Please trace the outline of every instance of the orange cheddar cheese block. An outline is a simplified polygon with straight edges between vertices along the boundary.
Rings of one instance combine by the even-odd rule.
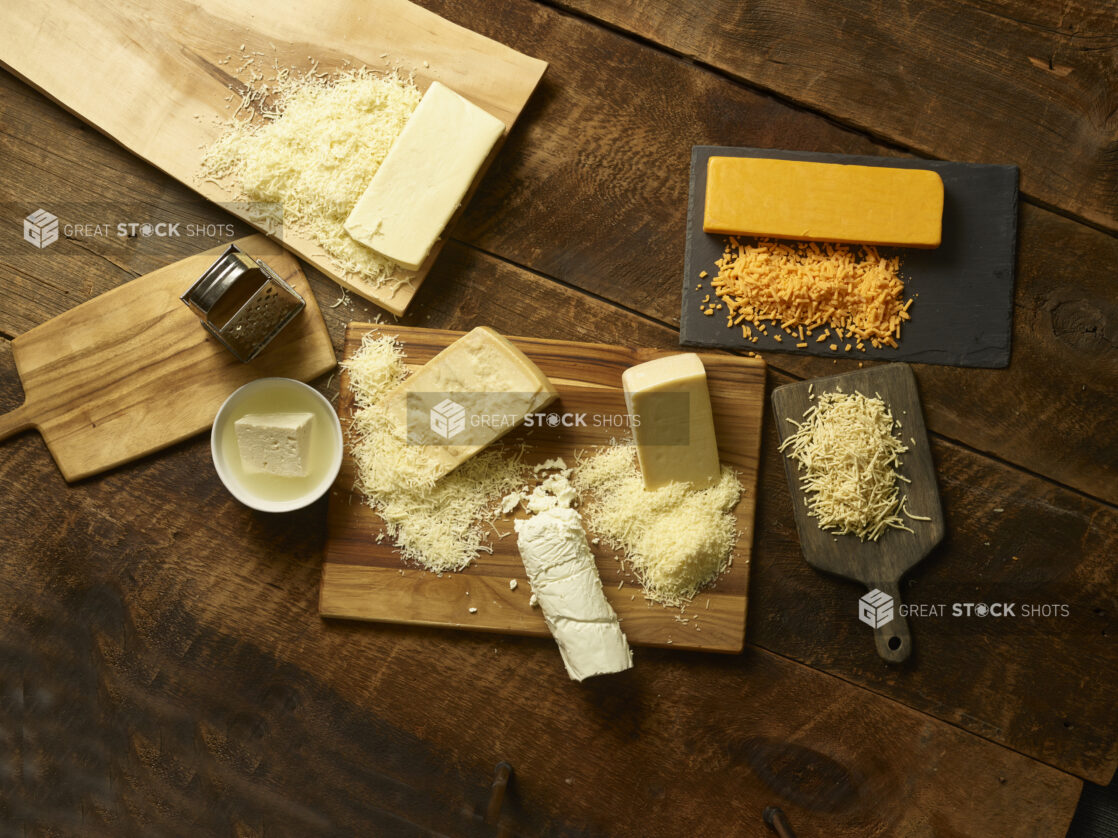
[[[930,170],[864,166],[754,158],[713,157],[709,158],[703,229],[707,233],[929,248],[939,247],[941,240],[944,187],[939,174]]]

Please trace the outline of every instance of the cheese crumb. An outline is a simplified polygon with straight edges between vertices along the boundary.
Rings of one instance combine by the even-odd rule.
[[[516,579],[509,579],[509,589],[514,591],[518,588],[518,583]]]

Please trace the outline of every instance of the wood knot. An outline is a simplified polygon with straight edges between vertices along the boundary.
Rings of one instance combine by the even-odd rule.
[[[1071,299],[1058,302],[1050,306],[1051,327],[1054,335],[1058,340],[1079,350],[1087,350],[1095,352],[1112,350],[1116,347],[1113,332],[1113,318],[1105,311],[1083,299]]]

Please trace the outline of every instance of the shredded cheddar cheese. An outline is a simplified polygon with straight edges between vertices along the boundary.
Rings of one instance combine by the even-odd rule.
[[[713,289],[729,309],[732,326],[748,322],[760,328],[769,320],[787,331],[798,328],[801,341],[804,329],[831,327],[840,338],[845,334],[860,340],[870,340],[874,346],[897,346],[902,322],[908,320],[912,300],[903,301],[904,285],[899,276],[899,258],[883,258],[875,248],[813,242],[783,243],[765,240],[751,246],[731,238],[731,246],[717,262],[718,274],[711,279]]]

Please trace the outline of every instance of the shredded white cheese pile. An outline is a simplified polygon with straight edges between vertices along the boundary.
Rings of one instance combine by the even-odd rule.
[[[470,564],[482,550],[488,550],[483,524],[500,516],[500,500],[522,481],[523,467],[518,454],[494,449],[481,452],[438,481],[434,478],[435,463],[424,457],[421,447],[408,444],[399,425],[389,421],[385,411],[378,409],[378,402],[407,376],[404,355],[395,338],[370,331],[364,338],[360,349],[341,365],[348,371],[357,410],[347,433],[357,470],[356,487],[384,522],[403,559],[435,572],[460,571]]]
[[[805,413],[803,423],[787,419],[799,429],[782,443],[780,450],[796,462],[803,473],[800,479],[809,514],[818,519],[820,529],[856,535],[863,540],[876,540],[889,527],[911,531],[899,516],[905,507],[896,484],[898,480],[910,482],[895,471],[901,464],[900,455],[909,450],[893,432],[900,427],[881,398],[855,393],[830,392],[822,395]]]
[[[645,490],[634,445],[615,445],[578,461],[572,479],[582,499],[582,510],[589,530],[622,555],[625,562],[633,569],[650,599],[672,606],[682,606],[729,567],[738,534],[733,511],[743,489],[733,469],[723,465],[720,483],[699,492],[677,482],[655,490]]]
[[[330,75],[312,72],[299,76],[280,68],[274,81],[242,95],[236,114],[224,134],[205,151],[200,177],[223,184],[245,201],[282,206],[282,219],[265,214],[254,219],[269,229],[281,223],[297,234],[309,236],[321,247],[348,281],[375,287],[406,283],[409,274],[349,236],[342,226],[422,97],[414,83],[393,73],[378,75],[364,68]]]

